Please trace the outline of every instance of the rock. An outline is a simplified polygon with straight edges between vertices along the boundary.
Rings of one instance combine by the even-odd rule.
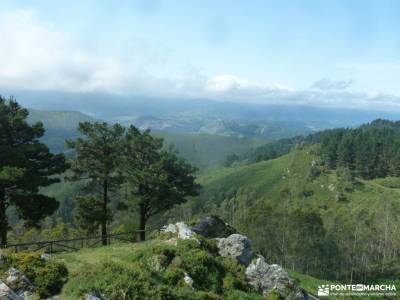
[[[184,281],[190,288],[194,290],[193,284],[194,282],[192,278],[186,273],[184,273]]]
[[[21,300],[34,300],[38,299],[36,295],[33,293],[28,291],[24,291],[23,293],[19,295]]]
[[[223,238],[235,233],[235,230],[224,222],[219,218],[214,216],[210,216],[200,219],[191,229],[192,231],[207,238]]]
[[[52,258],[52,254],[45,253],[44,252],[41,256],[42,259],[47,260],[48,260]]]
[[[195,233],[191,230],[189,226],[182,222],[179,222],[175,224],[170,224],[163,229],[164,232],[167,232],[176,233],[180,239],[195,239],[194,235]]]
[[[222,238],[218,240],[218,247],[220,255],[226,257],[231,257],[237,259],[241,264],[248,265],[255,256],[251,248],[251,242],[247,237],[240,234],[233,234],[226,238]]]
[[[21,299],[14,291],[3,282],[0,279],[0,299],[3,300],[17,300]]]
[[[275,290],[283,299],[292,299],[301,300],[306,299],[306,297],[300,288],[296,285],[292,279],[290,279],[286,271],[280,266],[275,264],[271,265],[267,264],[262,256],[259,256],[257,259],[249,264],[245,272],[246,278],[251,286],[256,290],[266,295],[270,293]]]
[[[10,268],[5,274],[6,274],[5,284],[14,290],[14,292],[20,296],[23,300],[23,294],[27,292],[31,294],[35,291],[35,287],[34,286],[31,282],[23,273],[18,270],[14,268]]]
[[[107,298],[105,296],[93,291],[91,292],[87,294],[86,294],[84,299],[87,300],[107,300]]]

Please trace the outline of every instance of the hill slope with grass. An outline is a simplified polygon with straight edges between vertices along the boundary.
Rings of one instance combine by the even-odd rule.
[[[85,249],[75,253],[64,254],[57,256],[56,260],[66,265],[70,276],[62,291],[59,299],[80,299],[88,295],[95,295],[100,299],[245,299],[251,300],[260,299],[306,299],[305,292],[298,285],[280,266],[267,264],[262,257],[256,255],[251,249],[251,245],[245,236],[238,234],[230,234],[235,230],[212,216],[199,221],[193,226],[182,223],[168,225],[164,232],[145,242],[133,244],[119,244],[93,249]],[[219,235],[218,239],[211,238],[210,234]],[[210,236],[205,239],[204,235]]]
[[[369,281],[384,278],[398,278],[400,274],[400,262],[397,255],[400,248],[400,237],[398,233],[400,229],[400,191],[399,178],[392,177],[369,180],[355,178],[345,170],[332,170],[326,167],[321,160],[319,144],[305,148],[297,147],[288,154],[274,159],[239,167],[219,169],[204,175],[199,180],[203,187],[202,196],[182,207],[170,214],[186,215],[208,213],[217,214],[251,238],[260,252],[270,261],[282,264],[292,270],[330,279]]]

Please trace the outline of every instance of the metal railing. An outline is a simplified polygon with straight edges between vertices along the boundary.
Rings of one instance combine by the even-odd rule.
[[[103,240],[106,239],[108,245],[115,243],[133,243],[140,242],[140,234],[144,230],[137,230],[135,231],[111,234],[82,237],[68,239],[64,239],[40,241],[30,242],[26,243],[10,244],[3,246],[2,248],[15,250],[16,252],[21,251],[30,251],[34,252],[41,251],[45,253],[53,254],[63,252],[73,251],[77,251],[83,248],[92,248],[96,247],[103,246]],[[143,232],[159,232],[159,229],[148,229]]]

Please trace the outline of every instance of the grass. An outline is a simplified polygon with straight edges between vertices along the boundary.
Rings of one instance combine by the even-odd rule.
[[[400,188],[389,188],[388,185],[397,187],[399,180],[389,179],[362,180],[358,179],[351,191],[344,191],[345,200],[338,202],[334,200],[341,182],[335,172],[329,171],[320,175],[313,180],[308,180],[312,162],[319,158],[309,149],[297,149],[288,154],[275,159],[235,168],[225,168],[210,172],[200,177],[199,181],[204,187],[200,198],[203,204],[199,206],[208,207],[213,204],[219,204],[230,192],[234,192],[241,188],[245,188],[254,191],[257,198],[262,199],[273,206],[282,202],[282,193],[283,189],[289,189],[291,194],[291,206],[295,208],[318,209],[329,225],[329,220],[339,212],[348,216],[353,214],[358,215],[362,213],[368,214],[381,210],[384,204],[384,199],[394,203],[399,198]]]
[[[127,289],[125,281],[132,281],[133,286],[137,277],[141,286],[138,290],[144,289],[142,293],[147,293],[151,290],[163,286],[166,278],[176,283],[170,288],[177,293],[173,298],[164,299],[214,299],[215,294],[222,286],[218,287],[218,276],[226,276],[227,271],[231,275],[223,279],[223,289],[234,289],[230,291],[225,290],[224,295],[230,299],[262,299],[261,295],[247,290],[244,280],[244,269],[233,260],[210,256],[210,251],[189,242],[174,247],[161,240],[151,240],[144,243],[130,244],[117,244],[104,247],[85,249],[76,252],[57,255],[56,259],[66,265],[69,272],[70,281],[65,285],[59,298],[61,300],[79,299],[81,290],[88,290],[88,286],[94,288],[104,288],[116,293],[120,290]],[[195,279],[197,275],[204,279],[206,283],[197,287],[197,291],[193,292],[184,287],[179,282],[180,270],[187,272]],[[298,281],[301,287],[309,291],[316,293],[315,287],[319,284],[328,282],[311,277],[295,273],[289,274]],[[164,254],[168,256],[173,255],[171,251],[176,251],[175,256],[179,256],[182,260],[182,266],[173,261],[162,264],[161,272],[158,266],[156,271],[149,271],[155,266],[147,265],[148,261],[153,260],[155,252],[158,258]],[[136,272],[136,277],[129,278],[129,272]],[[217,271],[222,266],[227,269],[223,271]],[[129,299],[143,299],[138,293],[138,298],[126,298]],[[111,265],[115,273],[109,273]],[[110,299],[121,299],[114,295]],[[232,287],[242,286],[241,290]],[[159,261],[165,261],[165,257]]]
[[[62,254],[58,255],[57,259],[65,263],[71,275],[77,274],[81,270],[94,265],[98,264],[99,262],[109,260],[128,264],[132,263],[132,259],[134,256],[137,249],[141,247],[140,243],[134,244],[122,243],[120,244],[114,244],[106,247],[90,248],[83,249],[77,252]]]

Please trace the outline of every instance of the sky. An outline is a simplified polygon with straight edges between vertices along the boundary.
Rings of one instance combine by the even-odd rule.
[[[289,103],[323,106],[393,109],[400,110],[400,29],[400,1],[378,0],[374,1],[364,0],[234,0],[122,0],[116,1],[86,0],[55,1],[51,0],[1,0],[0,5],[0,89],[75,92],[99,92],[187,99],[199,98],[257,103]]]

